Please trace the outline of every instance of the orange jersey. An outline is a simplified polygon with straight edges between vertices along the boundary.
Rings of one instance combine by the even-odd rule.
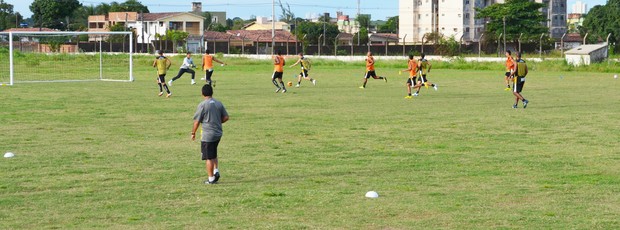
[[[416,59],[412,59],[408,61],[408,67],[410,70],[410,77],[416,76],[418,71],[418,63],[414,60]]]
[[[213,56],[206,54],[205,54],[202,59],[203,63],[203,70],[208,70],[213,68]]]
[[[508,57],[506,60],[505,64],[506,68],[506,72],[511,72],[515,67],[515,63],[513,58],[512,57]]]
[[[275,56],[274,61],[274,71],[277,72],[283,72],[283,66],[285,65],[285,61],[283,57],[281,56]]]
[[[374,58],[370,56],[369,55],[366,59],[366,70],[369,71],[373,71],[375,70],[374,65]]]

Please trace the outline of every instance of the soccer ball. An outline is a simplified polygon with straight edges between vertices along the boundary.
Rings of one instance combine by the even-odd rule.
[[[293,84],[290,80],[287,84],[288,86],[292,86]]]

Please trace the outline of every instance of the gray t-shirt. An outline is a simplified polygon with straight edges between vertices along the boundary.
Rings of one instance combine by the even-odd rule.
[[[193,119],[200,122],[202,126],[202,135],[201,142],[212,142],[220,140],[221,136],[223,135],[222,126],[222,117],[228,116],[228,114],[222,103],[212,98],[202,101],[197,107],[197,109]]]

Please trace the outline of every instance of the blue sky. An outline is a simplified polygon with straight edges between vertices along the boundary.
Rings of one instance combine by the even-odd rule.
[[[228,18],[239,17],[247,20],[251,16],[271,16],[271,0],[202,0],[204,10],[215,11],[226,11]],[[289,3],[292,11],[299,17],[306,18],[313,14],[320,14],[324,12],[329,12],[334,16],[336,11],[341,11],[352,16],[356,15],[357,9],[357,0],[282,0],[283,3]],[[361,13],[366,14],[371,14],[373,20],[380,19],[398,15],[398,0],[360,0],[361,4]],[[191,11],[191,2],[201,0],[138,0],[143,4],[148,6],[151,12]],[[4,1],[15,6],[14,11],[19,12],[26,17],[30,17],[32,14],[29,9],[29,5],[34,1],[30,0],[6,0]],[[587,4],[589,9],[598,4],[605,4],[607,0],[580,0]],[[84,5],[97,5],[102,2],[109,3],[113,1],[103,0],[79,0]],[[568,0],[567,3],[569,14],[572,10],[572,5],[578,0]],[[276,16],[281,14],[279,7],[276,6]],[[124,0],[115,0],[118,2],[124,2]]]

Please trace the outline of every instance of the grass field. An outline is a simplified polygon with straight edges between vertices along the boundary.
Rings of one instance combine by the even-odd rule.
[[[132,83],[99,82],[22,84],[0,87],[0,152],[15,152],[15,158],[0,158],[0,229],[66,228],[195,229],[578,229],[620,229],[620,121],[620,80],[609,73],[545,72],[539,68],[530,73],[523,94],[531,102],[527,109],[512,109],[513,95],[503,90],[501,63],[496,71],[435,69],[428,78],[439,85],[439,92],[424,88],[419,97],[405,101],[405,75],[398,76],[396,65],[382,66],[378,59],[377,73],[389,77],[389,81],[369,80],[367,89],[359,89],[364,64],[316,63],[310,75],[318,80],[317,87],[304,80],[301,88],[290,88],[287,94],[275,94],[270,80],[271,68],[269,61],[225,60],[231,65],[215,69],[215,97],[224,103],[232,119],[224,125],[224,136],[220,145],[220,168],[222,177],[218,185],[202,185],[206,175],[199,153],[199,143],[189,141],[193,113],[201,98],[199,85],[190,85],[187,74],[173,84],[171,98],[157,97],[158,89],[148,60],[136,60],[136,81]],[[298,68],[286,68],[284,81],[291,81]],[[365,198],[364,194],[372,189],[381,195],[376,199]],[[181,60],[176,58],[170,80]]]

